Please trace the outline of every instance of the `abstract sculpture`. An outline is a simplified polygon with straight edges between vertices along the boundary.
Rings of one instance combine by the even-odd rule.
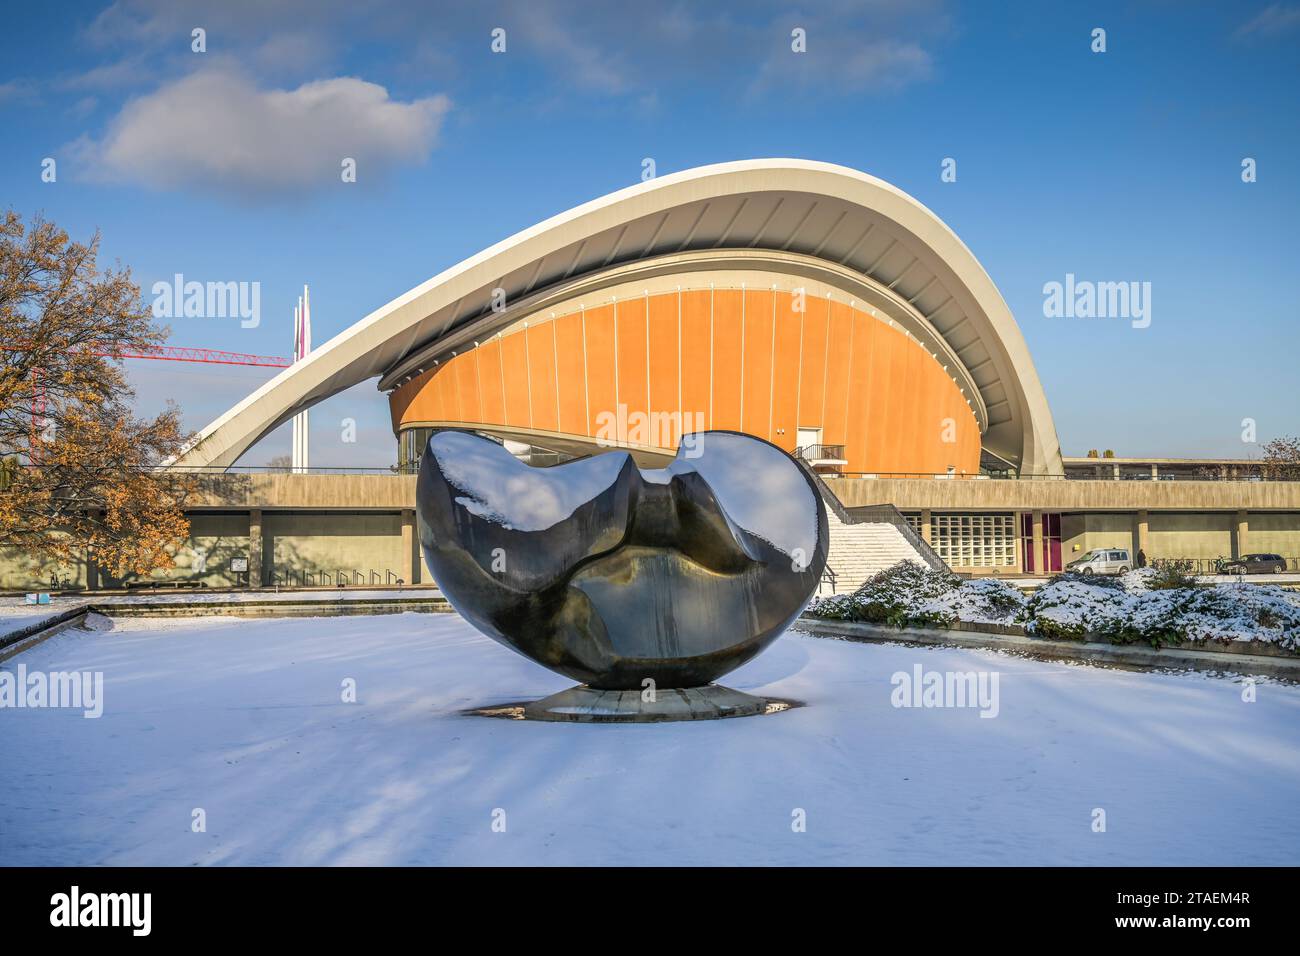
[[[685,436],[675,459],[665,469],[641,471],[627,452],[613,451],[546,468],[528,466],[494,441],[468,431],[445,430],[433,433],[421,461],[417,489],[420,540],[427,566],[444,595],[470,623],[497,641],[583,685],[524,709],[527,715],[555,719],[680,719],[762,712],[763,700],[713,685],[712,681],[756,656],[793,623],[817,588],[829,548],[826,511],[813,479],[783,451],[762,440],[735,432],[706,432]]]

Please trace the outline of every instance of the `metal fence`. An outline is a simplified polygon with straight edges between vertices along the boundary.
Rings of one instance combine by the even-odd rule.
[[[270,586],[283,587],[377,587],[402,586],[407,583],[390,568],[316,570],[292,568],[272,568],[267,582]]]
[[[1300,476],[1226,475],[1213,474],[1197,475],[1123,475],[1117,478],[1109,475],[1076,474],[1054,475],[1027,475],[1011,473],[987,474],[915,472],[886,472],[838,471],[825,477],[835,478],[979,481],[1011,480],[1018,481],[1152,481],[1167,482],[1207,481],[1224,482],[1300,482]]]
[[[795,458],[807,461],[830,460],[844,460],[845,454],[845,444],[814,444],[795,448],[793,454]]]
[[[289,466],[256,466],[236,465],[227,467],[217,466],[179,466],[157,469],[189,474],[209,475],[232,474],[296,474],[319,475],[388,475],[415,474],[418,470],[418,462],[413,462],[408,465],[374,466],[314,466],[295,469]]]
[[[1221,574],[1223,565],[1230,565],[1240,560],[1222,556],[1214,558],[1157,558],[1149,560],[1149,566],[1157,568],[1174,568],[1188,574],[1200,576]],[[1286,564],[1286,573],[1294,573],[1300,570],[1300,557],[1284,556],[1282,557]]]

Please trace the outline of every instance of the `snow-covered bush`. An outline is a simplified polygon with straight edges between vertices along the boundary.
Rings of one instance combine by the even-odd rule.
[[[1026,599],[1010,582],[989,578],[969,580],[904,561],[876,575],[851,594],[833,596],[812,602],[807,613],[822,618],[898,626],[952,626],[956,623],[1024,623],[1028,633],[1050,639],[1102,639],[1118,644],[1145,642],[1157,647],[1188,642],[1263,641],[1300,653],[1300,594],[1276,586],[1244,585],[1179,586],[1187,577],[1179,570],[1145,568],[1117,577],[1059,575]]]
[[[911,623],[941,626],[951,626],[958,621],[975,623],[1007,624],[1015,621],[1024,608],[1025,598],[1020,590],[1007,582],[992,577],[972,580],[960,581],[956,587],[923,602],[910,616]]]
[[[1165,561],[1157,566],[1150,566],[1129,571],[1112,580],[1118,581],[1119,585],[1130,594],[1142,594],[1149,591],[1196,587],[1197,583],[1191,561]],[[1106,579],[1097,579],[1099,583]]]
[[[992,579],[966,581],[949,572],[933,570],[910,561],[902,561],[871,578],[850,595],[838,595],[813,602],[808,614],[823,618],[885,624],[893,626],[950,626],[957,621],[989,623],[1008,623],[1016,618],[1024,604],[1024,598],[1016,588],[1004,582]]]
[[[903,560],[869,579],[850,595],[834,596],[813,602],[807,612],[813,616],[825,618],[904,626],[913,610],[925,601],[951,591],[961,580],[949,572],[934,570],[909,560]]]
[[[1222,643],[1256,640],[1276,644],[1289,650],[1300,650],[1300,596],[1279,587],[1242,584],[1170,589],[1151,592],[1138,601],[1133,613],[1132,626],[1142,639],[1154,645],[1207,641]]]
[[[1059,577],[1029,597],[1024,614],[1029,632],[1048,638],[1071,639],[1098,637],[1120,644],[1143,642],[1156,647],[1193,642],[1214,641],[1223,643],[1254,640],[1273,643],[1290,650],[1300,650],[1300,595],[1275,586],[1246,585],[1168,586],[1179,579],[1161,570],[1144,569],[1121,576],[1122,589],[1076,578]]]
[[[1093,574],[1083,574],[1071,571],[1067,571],[1051,578],[1048,584],[1075,582],[1094,587],[1122,591],[1126,590],[1124,583],[1131,573],[1127,573],[1123,576],[1112,576]]]
[[[856,620],[854,613],[853,595],[846,593],[813,598],[805,610],[806,614],[820,618],[834,620]]]
[[[1146,580],[1148,590],[1159,590],[1195,587],[1197,583],[1191,561],[1171,561],[1160,564]]]
[[[1024,613],[1029,631],[1047,638],[1064,639],[1079,639],[1090,634],[1099,634],[1120,642],[1136,598],[1111,582],[1104,585],[1073,575],[1061,575],[1036,591],[1027,600]]]
[[[1145,593],[1152,589],[1152,583],[1156,576],[1157,570],[1151,566],[1138,569],[1134,569],[1124,573],[1117,578],[1123,590],[1130,594],[1138,594]]]

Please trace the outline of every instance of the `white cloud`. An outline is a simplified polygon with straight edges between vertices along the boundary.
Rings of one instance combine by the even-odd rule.
[[[156,69],[156,64],[150,62],[146,57],[138,55],[98,66],[76,74],[62,78],[58,84],[62,89],[75,90],[107,91],[125,89],[142,85],[151,79]]]
[[[743,4],[695,4],[684,2],[594,4],[586,0],[480,0],[471,4],[439,4],[436,12],[407,0],[276,0],[225,0],[116,0],[81,33],[84,44],[101,51],[174,67],[189,57],[190,29],[201,24],[207,31],[210,54],[237,58],[265,83],[344,72],[354,48],[376,49],[398,77],[455,79],[462,68],[507,73],[521,62],[540,77],[529,92],[542,102],[581,97],[642,97],[703,83],[733,94],[815,88],[823,96],[896,91],[931,78],[942,42],[954,29],[946,0],[822,0],[803,9],[782,0],[748,0]],[[84,86],[132,79],[127,67],[111,63],[91,71],[79,82]],[[491,27],[508,31],[508,55],[487,57]],[[807,29],[808,53],[797,55],[790,50],[790,30],[796,26]]]
[[[791,86],[812,87],[829,93],[894,92],[930,79],[933,74],[933,56],[916,42],[891,39],[860,40],[843,34],[824,33],[816,38],[817,47],[804,54],[791,54],[788,48],[775,50],[765,61],[750,90],[753,95]]]
[[[1300,7],[1287,4],[1274,3],[1238,28],[1235,35],[1239,38],[1254,37],[1273,37],[1300,27]]]
[[[580,37],[573,24],[559,21],[543,3],[521,5],[513,12],[518,16],[522,32],[533,49],[545,52],[546,60],[563,65],[563,74],[579,89],[608,94],[618,94],[626,91],[630,83],[624,66],[619,64],[618,48],[600,44]]]
[[[36,92],[34,86],[26,80],[12,80],[5,82],[0,82],[0,102],[8,102],[13,103],[36,100]]]
[[[136,182],[162,189],[192,186],[245,194],[305,191],[340,185],[341,162],[347,157],[356,160],[358,183],[376,179],[397,165],[425,162],[451,101],[442,95],[406,102],[391,100],[385,87],[349,76],[310,82],[291,90],[262,89],[232,68],[221,66],[197,72],[126,103],[100,140],[79,140],[75,152],[81,171],[89,178]]]

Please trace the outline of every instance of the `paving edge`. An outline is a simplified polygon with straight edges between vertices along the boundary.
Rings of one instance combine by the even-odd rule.
[[[89,605],[77,605],[4,634],[0,634],[0,663],[40,643],[65,629],[81,624],[92,609]]]
[[[1231,652],[1168,647],[1159,649],[1137,645],[1116,645],[1099,642],[1075,642],[1043,639],[1024,636],[931,628],[898,629],[870,623],[834,621],[802,617],[793,626],[794,630],[812,635],[871,643],[897,643],[921,646],[937,646],[997,650],[1043,660],[1069,660],[1119,667],[1150,670],[1165,669],[1239,673],[1300,682],[1300,657],[1274,657]]]
[[[323,617],[414,612],[421,613],[447,613],[453,610],[445,598],[414,598],[365,601],[300,601],[238,602],[203,602],[195,603],[171,602],[156,604],[113,604],[93,605],[90,610],[109,617],[190,617],[213,616],[262,617]]]
[[[415,597],[365,601],[294,601],[167,603],[97,604],[90,602],[67,608],[0,635],[0,663],[44,641],[67,628],[82,624],[89,613],[111,617],[182,617],[221,616],[270,618],[277,617],[327,617],[357,615],[378,615],[410,612],[423,613],[449,613],[454,610],[445,598]]]

